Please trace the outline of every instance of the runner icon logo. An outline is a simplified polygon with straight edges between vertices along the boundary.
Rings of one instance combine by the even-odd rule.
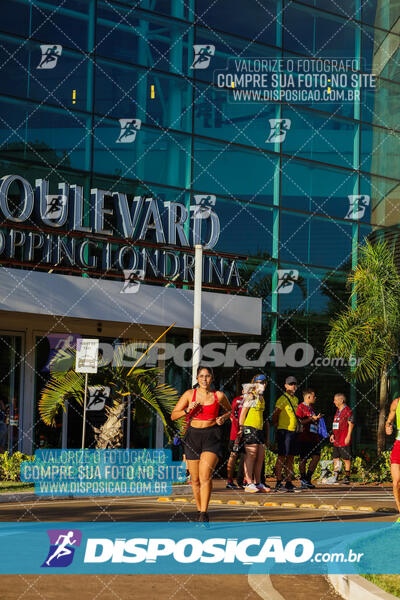
[[[130,270],[124,269],[123,272],[125,281],[124,282],[123,287],[120,293],[138,293],[140,286],[140,282],[144,279],[145,273],[143,269],[134,269]]]
[[[110,396],[110,386],[88,386],[89,396],[86,409],[88,411],[98,411],[103,410],[106,402]]]
[[[215,45],[193,45],[194,55],[194,59],[192,64],[190,68],[193,69],[205,69],[209,66],[211,59],[215,53]]]
[[[82,532],[79,530],[54,529],[46,531],[49,537],[50,545],[47,557],[41,567],[52,567],[56,568],[69,566],[72,562],[74,557],[75,548],[80,546],[82,538]]]
[[[266,141],[268,143],[280,143],[284,141],[286,137],[287,132],[291,126],[291,119],[269,119],[270,129],[269,135]]]
[[[212,207],[216,205],[216,195],[194,195],[195,205],[190,207],[191,212],[193,209],[193,214],[194,218],[205,219],[209,217],[212,209]]]
[[[118,137],[115,143],[132,143],[136,138],[137,131],[139,131],[141,127],[141,119],[119,119],[121,129]]]
[[[357,220],[362,219],[364,215],[366,210],[370,203],[370,195],[348,195],[349,203],[349,208],[347,213],[344,219],[352,219]]]
[[[55,220],[59,219],[63,213],[63,208],[66,207],[68,199],[67,196],[58,194],[56,195],[46,195],[45,199],[46,201],[46,209],[45,216],[50,219]]]
[[[62,51],[62,45],[56,45],[50,44],[52,45],[40,45],[41,50],[42,54],[40,61],[36,69],[53,69],[57,65],[58,59],[61,55]]]
[[[278,279],[277,290],[276,288],[277,293],[289,293],[293,290],[294,284],[298,279],[300,273],[296,270],[278,269]]]

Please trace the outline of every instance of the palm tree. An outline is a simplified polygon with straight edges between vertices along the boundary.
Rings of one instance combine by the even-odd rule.
[[[90,383],[94,385],[109,386],[111,390],[112,405],[105,408],[107,419],[102,426],[94,429],[97,449],[121,448],[123,436],[123,423],[126,406],[129,396],[134,407],[140,401],[152,408],[161,418],[169,441],[179,430],[179,426],[170,420],[170,415],[179,397],[177,392],[173,387],[157,381],[162,369],[154,368],[137,368],[132,371],[129,366],[125,366],[124,360],[126,345],[119,346],[115,352],[113,364],[101,367],[96,375],[92,375]],[[46,425],[55,425],[57,415],[61,409],[65,409],[65,400],[73,400],[83,407],[85,379],[83,374],[75,372],[75,351],[71,349],[59,351],[51,362],[50,368],[52,375],[42,391],[39,403],[39,413],[41,418]],[[132,342],[128,345],[132,348]],[[143,347],[141,343],[137,345]]]
[[[352,378],[361,382],[378,378],[380,382],[377,448],[379,454],[385,449],[385,433],[384,428],[388,391],[388,369],[393,359],[397,355],[400,336],[400,277],[395,265],[393,252],[383,240],[372,245],[368,240],[360,250],[359,263],[355,270],[349,274],[347,282],[352,289],[348,307],[330,323],[331,328],[326,341],[327,355],[331,357],[342,357],[349,362],[355,364],[350,373]]]

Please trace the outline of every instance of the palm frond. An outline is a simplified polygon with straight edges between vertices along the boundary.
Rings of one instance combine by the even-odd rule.
[[[61,376],[60,374],[50,379],[41,392],[41,397],[39,403],[39,413],[43,421],[47,425],[55,425],[57,414],[62,407],[64,409],[66,398],[74,398],[79,404],[83,404],[84,382],[84,376],[80,373],[70,370]]]

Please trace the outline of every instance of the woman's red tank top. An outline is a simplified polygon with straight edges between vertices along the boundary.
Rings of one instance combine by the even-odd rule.
[[[216,392],[214,392],[214,396],[215,400],[213,404],[207,405],[202,405],[198,406],[195,410],[195,414],[191,420],[214,420],[218,417],[219,409],[219,403]],[[196,396],[196,390],[195,388],[192,401],[195,402]]]

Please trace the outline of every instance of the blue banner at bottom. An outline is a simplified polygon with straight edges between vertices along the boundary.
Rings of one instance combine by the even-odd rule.
[[[0,574],[209,574],[261,574],[265,573],[288,574],[322,574],[331,573],[354,574],[365,573],[400,574],[399,550],[400,546],[400,523],[263,523],[211,523],[207,526],[195,523],[143,523],[139,522],[99,523],[0,523],[1,551]]]

